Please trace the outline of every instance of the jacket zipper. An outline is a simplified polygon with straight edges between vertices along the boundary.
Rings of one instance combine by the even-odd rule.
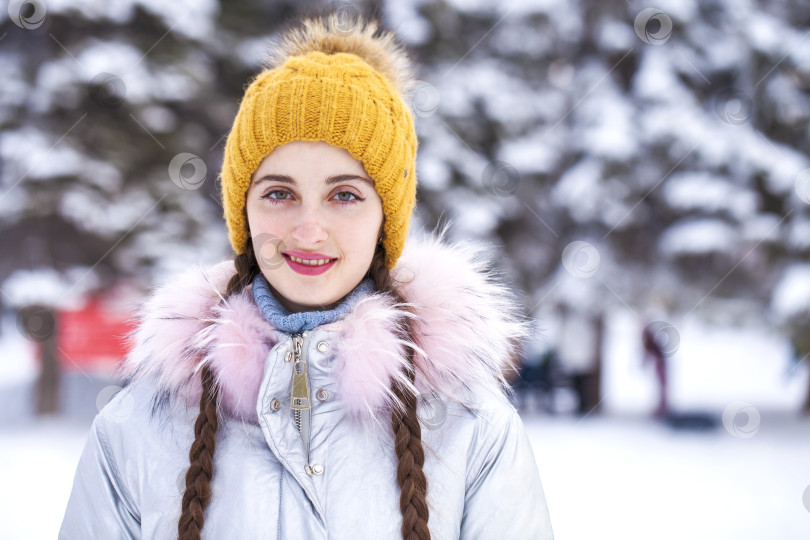
[[[307,459],[309,460],[311,404],[306,350],[305,343],[305,334],[293,334],[292,338],[293,346],[293,373],[291,399],[291,408],[293,412],[295,424],[302,438]]]

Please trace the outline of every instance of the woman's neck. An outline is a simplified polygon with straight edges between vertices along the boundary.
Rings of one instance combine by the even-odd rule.
[[[271,290],[275,297],[279,302],[287,311],[289,314],[313,311],[328,311],[333,309],[339,305],[348,295],[348,294],[335,302],[327,305],[315,304],[317,305],[307,305],[294,302],[284,297],[271,287]]]

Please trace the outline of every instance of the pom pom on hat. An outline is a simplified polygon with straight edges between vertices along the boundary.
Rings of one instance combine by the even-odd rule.
[[[237,253],[245,252],[248,235],[245,211],[245,196],[253,174],[263,159],[274,149],[295,140],[322,141],[345,149],[364,166],[382,200],[384,220],[383,244],[386,250],[386,266],[392,270],[403,250],[412,211],[416,203],[416,187],[415,162],[418,143],[412,114],[408,104],[413,78],[407,54],[388,31],[378,34],[377,22],[359,19],[342,19],[333,14],[323,19],[307,19],[301,26],[288,31],[264,64],[264,69],[249,83],[226,143],[223,165],[220,175],[224,213],[232,246]]]
[[[263,65],[265,69],[273,69],[281,66],[289,57],[305,55],[310,52],[317,51],[327,54],[346,53],[355,54],[367,62],[370,66],[383,75],[393,84],[404,99],[409,99],[412,88],[415,82],[410,60],[405,50],[396,42],[392,33],[383,32],[375,36],[379,29],[377,23],[371,19],[364,24],[363,19],[342,19],[336,14],[331,14],[326,21],[315,19],[306,19],[300,27],[292,27],[270,53]]]

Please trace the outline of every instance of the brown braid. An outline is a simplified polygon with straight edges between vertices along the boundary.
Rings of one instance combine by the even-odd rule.
[[[423,469],[424,453],[421,441],[421,430],[416,412],[417,398],[413,393],[394,384],[392,391],[405,405],[404,412],[392,411],[391,423],[395,438],[395,452],[398,460],[397,481],[400,488],[400,508],[403,518],[401,531],[404,540],[427,540],[431,538],[428,526],[428,509],[426,500],[427,482]],[[203,392],[200,403],[200,411],[195,426],[195,439],[190,451],[190,466],[186,476],[186,490],[183,497],[182,512],[178,527],[180,540],[199,540],[204,520],[204,511],[211,497],[210,482],[213,475],[213,455],[215,447],[215,437],[219,423],[215,406],[218,389],[214,383],[212,375],[207,366],[203,368]],[[225,297],[242,291],[260,272],[251,240],[249,235],[246,252],[233,258],[236,270],[228,284]],[[406,301],[393,286],[393,280],[385,264],[385,251],[380,243],[373,257],[367,276],[373,280],[378,291],[389,293],[397,303]],[[413,383],[415,374],[413,368],[408,370],[408,376]],[[404,321],[406,334],[411,332],[408,321]],[[413,367],[413,355],[409,348],[409,360]]]
[[[398,459],[397,480],[400,487],[400,508],[403,518],[401,529],[403,538],[407,540],[429,540],[431,536],[428,526],[429,513],[426,500],[427,480],[423,470],[425,457],[421,439],[421,429],[416,412],[417,398],[413,393],[395,383],[393,390],[395,394],[405,405],[405,411],[401,412],[395,409],[392,413],[391,421],[395,436],[395,451]],[[414,371],[412,367],[408,372],[409,379],[414,382]]]
[[[429,540],[431,536],[428,526],[429,513],[426,499],[427,481],[423,468],[425,457],[421,439],[421,428],[417,415],[417,398],[412,391],[394,383],[392,390],[397,398],[405,405],[404,410],[392,410],[391,424],[395,437],[395,452],[398,459],[397,480],[400,487],[400,508],[403,519],[401,529],[403,540]],[[385,251],[379,245],[370,266],[369,275],[374,281],[378,291],[388,292],[398,304],[406,301],[394,286],[392,278],[385,265]],[[412,349],[408,349],[409,368],[406,373],[410,381],[414,383],[415,373]],[[411,340],[412,336],[409,318],[403,321],[405,338]]]
[[[207,365],[202,368],[202,378],[203,396],[200,401],[200,411],[195,424],[195,439],[189,452],[190,466],[186,474],[186,487],[182,502],[182,512],[178,527],[178,536],[181,540],[199,539],[204,519],[204,510],[208,503],[211,495],[210,482],[213,475],[213,456],[215,448],[215,436],[219,426],[219,421],[216,410],[216,396],[218,391],[214,381],[213,374]]]
[[[200,401],[200,411],[195,423],[195,438],[189,453],[190,465],[185,478],[186,486],[182,501],[182,511],[178,526],[178,540],[199,540],[204,521],[204,513],[211,496],[210,482],[214,472],[213,459],[216,443],[215,438],[219,425],[219,420],[216,408],[218,389],[214,381],[214,375],[206,364],[201,370],[202,385],[203,389]],[[226,296],[239,292],[252,281],[259,270],[253,251],[252,242],[248,241],[248,248],[246,253],[235,257],[234,262],[237,273],[230,279],[226,291]]]

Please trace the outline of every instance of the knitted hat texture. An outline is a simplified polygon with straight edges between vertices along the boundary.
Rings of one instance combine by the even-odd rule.
[[[334,17],[306,20],[302,27],[287,34],[261,73],[252,79],[242,99],[225,147],[224,159],[220,176],[224,213],[231,244],[238,255],[245,252],[248,234],[245,210],[246,194],[253,174],[261,162],[273,149],[296,140],[323,141],[346,150],[361,163],[374,182],[382,203],[384,217],[383,238],[388,270],[394,267],[403,250],[412,211],[416,203],[416,185],[415,162],[418,143],[412,114],[407,104],[407,90],[412,83],[409,61],[405,53],[389,32],[376,37],[377,25],[373,22],[354,21],[356,30],[346,31],[344,22]]]

